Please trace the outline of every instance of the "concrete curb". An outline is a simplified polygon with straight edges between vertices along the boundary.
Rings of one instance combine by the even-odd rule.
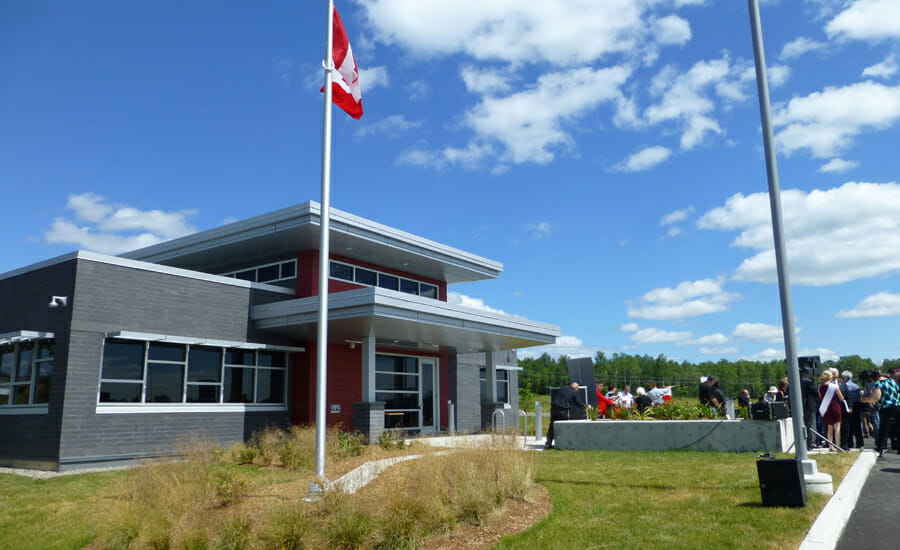
[[[847,473],[837,490],[818,516],[813,525],[800,545],[798,550],[833,550],[836,546],[853,510],[871,469],[875,465],[877,454],[871,450],[864,450]]]

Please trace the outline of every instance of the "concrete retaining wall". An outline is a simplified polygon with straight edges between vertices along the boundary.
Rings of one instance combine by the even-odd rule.
[[[604,420],[592,421],[586,420],[559,421],[554,424],[555,436],[555,445],[558,449],[573,450],[644,450],[651,451],[685,449],[739,452],[763,451],[768,452],[787,452],[793,447],[793,433],[790,418],[776,421],[733,420],[650,420],[638,421]]]

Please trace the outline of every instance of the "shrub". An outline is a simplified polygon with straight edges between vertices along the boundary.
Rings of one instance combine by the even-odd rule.
[[[216,477],[216,491],[221,499],[224,506],[230,506],[238,503],[242,501],[247,494],[249,482],[247,477],[228,469],[218,473]]]
[[[379,436],[379,444],[381,448],[385,450],[402,449],[407,448],[403,437],[398,437],[397,432],[387,430],[383,430]]]
[[[329,510],[327,534],[326,533],[327,547],[339,550],[354,550],[361,547],[366,541],[372,529],[372,521],[370,516],[360,505],[358,500],[353,497],[340,493],[330,492],[326,498],[326,506]]]
[[[312,529],[312,521],[303,511],[300,507],[278,509],[273,515],[267,527],[260,536],[260,545],[263,550],[302,550],[306,548]]]
[[[254,446],[258,449],[260,461],[263,466],[270,466],[275,462],[279,454],[279,450],[286,435],[285,431],[275,427],[267,427],[267,428],[255,434],[252,440]]]
[[[329,438],[331,444],[329,447],[334,458],[339,459],[358,456],[362,455],[365,448],[365,439],[363,435],[349,432],[338,431],[333,437]]]
[[[236,464],[251,464],[260,454],[259,449],[254,446],[254,445],[241,442],[237,442],[231,448],[232,461]]]
[[[235,515],[227,519],[220,529],[220,534],[215,543],[215,550],[249,550],[253,547],[252,526],[252,520],[247,517]]]

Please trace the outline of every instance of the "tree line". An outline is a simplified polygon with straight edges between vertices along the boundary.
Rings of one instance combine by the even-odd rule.
[[[674,385],[673,392],[676,397],[697,396],[701,376],[715,375],[726,397],[735,397],[744,389],[748,389],[753,400],[763,395],[770,386],[777,386],[778,382],[788,376],[784,360],[773,360],[768,362],[744,360],[730,361],[726,359],[696,363],[684,360],[679,362],[664,356],[636,355],[615,353],[608,357],[599,350],[593,359],[595,380],[604,382],[608,389],[615,385],[621,390],[625,384],[631,384],[632,394],[639,385],[647,388],[652,381],[663,386]],[[558,387],[569,383],[568,366],[568,357],[564,355],[556,359],[545,353],[539,357],[518,359],[518,364],[522,369],[519,373],[519,393],[547,395],[552,387]],[[822,362],[822,368],[837,368],[839,372],[850,371],[857,382],[863,370],[879,368],[873,360],[855,355],[850,355]],[[900,366],[900,358],[884,360],[881,367],[885,372],[894,366]]]

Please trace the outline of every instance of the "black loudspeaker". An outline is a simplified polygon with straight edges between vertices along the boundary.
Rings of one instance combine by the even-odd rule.
[[[598,405],[595,387],[595,380],[593,368],[593,360],[588,357],[586,358],[580,358],[568,359],[567,364],[570,381],[576,381],[583,387],[587,387],[586,400],[586,404],[589,404],[596,408]]]
[[[785,402],[773,402],[775,403],[770,403],[771,417],[772,420],[777,420],[781,419],[788,418],[788,413],[787,406]]]
[[[820,356],[802,356],[798,358],[798,368],[801,373],[805,373],[811,376],[816,377],[820,376],[821,372],[821,361]]]
[[[757,402],[755,403],[751,403],[750,408],[750,415],[751,419],[756,420],[771,420],[771,410],[768,403],[762,402]]]
[[[775,459],[770,457],[757,459],[757,467],[763,506],[805,507],[807,501],[807,493],[800,460],[796,459]]]

